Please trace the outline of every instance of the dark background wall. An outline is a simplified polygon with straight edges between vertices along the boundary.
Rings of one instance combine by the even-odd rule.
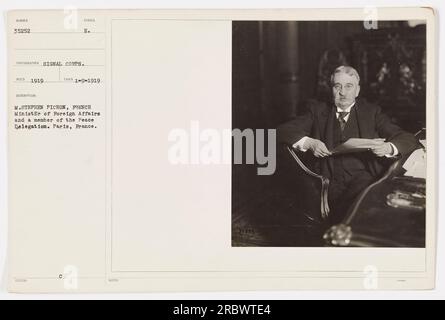
[[[404,128],[410,131],[415,131],[425,126],[425,63],[426,37],[425,26],[418,23],[411,25],[406,21],[393,21],[379,22],[377,30],[366,30],[362,21],[310,21],[306,22],[286,21],[239,21],[233,23],[233,51],[232,55],[233,67],[233,99],[233,127],[242,128],[274,128],[279,124],[292,118],[304,110],[305,102],[309,99],[326,100],[330,98],[330,90],[326,82],[333,69],[342,63],[355,67],[361,75],[362,97],[377,103]]]

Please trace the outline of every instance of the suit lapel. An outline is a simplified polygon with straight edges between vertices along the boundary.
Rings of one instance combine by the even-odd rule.
[[[326,120],[323,139],[328,149],[330,150],[334,147],[333,144],[333,139],[334,121],[336,121],[335,111],[334,107],[330,107],[330,108],[326,110]]]
[[[327,106],[324,111],[324,113],[321,118],[322,118],[324,123],[320,123],[321,127],[319,128],[324,128],[323,136],[322,137],[322,141],[324,141],[326,146],[328,150],[332,150],[333,149],[334,131],[334,121],[336,121],[335,110],[336,109],[332,106]],[[333,174],[334,166],[332,157],[329,157],[326,159],[330,170],[331,174]]]
[[[359,129],[359,133],[361,138],[366,138],[371,139],[376,138],[375,134],[375,119],[373,119],[373,112],[371,108],[368,108],[364,102],[358,102],[356,110],[357,118],[357,124]],[[379,171],[377,165],[378,165],[375,157],[371,157],[368,163],[368,167],[371,172],[375,177]]]
[[[359,137],[362,138],[371,138],[369,139],[375,138],[374,135],[374,128],[375,122],[372,118],[372,114],[371,110],[364,105],[363,102],[357,101],[355,106],[354,106],[356,113],[357,120],[357,124],[359,131]]]
[[[356,109],[357,108],[353,107],[350,112],[349,118],[348,119],[345,125],[344,132],[344,136],[349,137],[347,136],[353,137],[357,137],[361,138],[360,129],[359,130],[358,119]],[[358,134],[357,132],[353,132],[353,131],[356,126],[358,129]]]

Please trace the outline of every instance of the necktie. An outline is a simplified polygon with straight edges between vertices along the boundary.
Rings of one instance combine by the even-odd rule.
[[[340,124],[341,131],[343,131],[345,127],[346,123],[345,117],[350,113],[348,112],[338,112],[338,120]]]

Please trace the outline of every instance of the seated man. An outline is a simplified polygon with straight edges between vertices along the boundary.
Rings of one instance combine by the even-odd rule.
[[[360,91],[360,79],[356,70],[348,66],[340,66],[332,73],[331,80],[333,100],[332,104],[319,103],[313,104],[306,113],[289,122],[277,127],[277,140],[303,152],[310,151],[318,159],[315,165],[315,171],[330,179],[328,198],[331,213],[332,223],[338,223],[343,218],[352,202],[361,191],[381,176],[384,170],[383,159],[407,155],[418,147],[418,142],[414,135],[404,131],[398,126],[391,122],[389,118],[381,112],[380,107],[357,99]],[[340,155],[332,155],[331,150],[350,138],[385,139],[385,142],[378,145],[369,152],[352,153]]]

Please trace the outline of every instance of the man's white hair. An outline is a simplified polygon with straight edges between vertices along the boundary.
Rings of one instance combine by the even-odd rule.
[[[331,76],[331,85],[334,85],[334,78],[336,74],[340,73],[344,73],[357,78],[357,82],[359,85],[360,81],[360,77],[358,73],[353,67],[347,66],[338,66],[334,71]]]

